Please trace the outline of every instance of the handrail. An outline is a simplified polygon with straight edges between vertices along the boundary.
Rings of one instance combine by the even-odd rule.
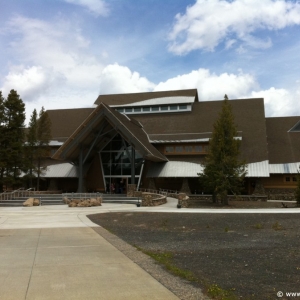
[[[62,194],[62,198],[67,197],[65,198],[76,199],[86,199],[93,198],[102,197],[102,195],[104,194],[96,192],[98,193],[64,193]]]
[[[31,188],[26,190],[24,188],[20,188],[11,192],[4,192],[0,194],[0,201],[3,200],[14,200],[15,198],[22,197],[27,197],[31,195],[36,191],[34,190],[29,190],[33,188]]]
[[[173,194],[177,194],[180,192],[173,190],[160,189],[158,190],[152,189],[140,188],[139,191],[143,192],[147,192],[152,193],[166,195]]]

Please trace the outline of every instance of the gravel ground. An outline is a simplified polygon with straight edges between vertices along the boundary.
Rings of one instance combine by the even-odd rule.
[[[224,290],[231,290],[239,299],[278,299],[276,295],[278,291],[287,292],[300,292],[300,214],[230,214],[146,213],[112,213],[92,215],[88,216],[92,221],[109,230],[111,234],[101,228],[95,229],[111,242],[115,241],[115,246],[133,259],[141,254],[141,258],[134,261],[151,274],[150,268],[154,268],[153,277],[164,277],[164,270],[139,251],[128,245],[126,252],[123,248],[127,246],[121,239],[127,243],[149,251],[158,252],[169,252],[173,254],[173,264],[182,269],[191,271],[196,277],[198,281],[189,284],[185,281],[171,276],[162,283],[182,299],[203,299],[200,288],[206,293],[207,287],[216,284]],[[284,296],[280,299],[297,299],[297,297],[289,298]],[[192,291],[189,295],[188,290]]]

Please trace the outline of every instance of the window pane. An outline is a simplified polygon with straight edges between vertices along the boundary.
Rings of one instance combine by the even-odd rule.
[[[141,112],[141,107],[135,107],[134,110],[134,112]]]
[[[152,107],[152,111],[159,111],[159,107],[155,106],[156,107]]]
[[[150,111],[150,107],[143,107],[143,111],[146,111],[144,112],[148,111],[147,112]]]
[[[193,147],[191,146],[185,146],[185,152],[192,152],[193,151]]]
[[[202,151],[202,146],[194,146],[195,152],[202,152],[203,150]]]
[[[286,181],[289,182],[290,182],[290,177],[286,177]]]
[[[129,163],[127,164],[122,164],[122,174],[125,175],[131,175],[131,164]],[[136,175],[138,175],[137,173]]]
[[[103,164],[103,169],[104,175],[110,175],[110,166],[107,164]]]
[[[177,110],[177,105],[170,105],[170,110]]]
[[[174,147],[172,146],[168,146],[165,148],[166,150],[165,149],[166,153],[173,153],[174,151]]]
[[[183,147],[181,146],[176,146],[176,152],[178,153],[182,153],[183,151]]]
[[[187,105],[179,105],[179,109],[182,110],[187,109]]]
[[[118,108],[116,109],[118,112],[122,112],[120,113],[124,112],[124,109],[122,108]]]
[[[168,111],[168,106],[162,106],[160,107],[161,111]]]
[[[125,112],[132,112],[132,108],[125,108]]]

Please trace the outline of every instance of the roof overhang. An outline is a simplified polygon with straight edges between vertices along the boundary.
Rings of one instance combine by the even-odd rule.
[[[79,157],[81,149],[85,151],[84,155],[88,155],[91,151],[100,151],[103,146],[118,133],[146,159],[159,162],[163,161],[167,161],[167,158],[163,155],[151,144],[145,131],[136,122],[132,122],[130,118],[119,113],[112,109],[106,104],[102,103],[96,108],[55,153],[52,158],[55,159],[71,161],[76,162]]]
[[[269,167],[269,172],[272,174],[297,174],[299,170],[300,166],[300,162],[294,162],[296,163],[292,163],[274,164],[270,164]]]
[[[198,173],[203,173],[203,168],[201,164],[179,161],[168,161],[170,162],[152,164],[149,168],[147,173],[147,177],[151,177],[155,178],[162,177],[198,177]],[[269,165],[267,160],[261,162],[249,163],[247,166],[247,172],[246,177],[269,177]]]

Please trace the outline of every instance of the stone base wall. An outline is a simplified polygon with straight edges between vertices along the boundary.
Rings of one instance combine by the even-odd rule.
[[[295,197],[295,189],[291,188],[266,188],[265,191],[267,195],[269,200],[296,200]]]
[[[134,191],[134,195],[132,196],[142,198],[142,196],[143,192],[141,191]]]
[[[186,196],[185,198],[182,198],[181,194],[179,194],[177,200],[178,198],[178,205],[180,205],[180,207],[186,207],[184,208],[191,207],[195,207],[202,202],[212,202],[212,195],[202,195],[202,194]],[[267,196],[245,195],[233,196],[235,195],[229,195],[228,198],[229,201],[260,201],[264,202],[267,201]]]
[[[134,184],[128,184],[127,189],[127,196],[129,197],[133,197],[134,195],[135,190],[136,192],[136,185]]]
[[[163,195],[156,194],[150,193],[144,193],[146,192],[142,193],[142,206],[156,206],[164,204],[167,202],[167,197]]]

